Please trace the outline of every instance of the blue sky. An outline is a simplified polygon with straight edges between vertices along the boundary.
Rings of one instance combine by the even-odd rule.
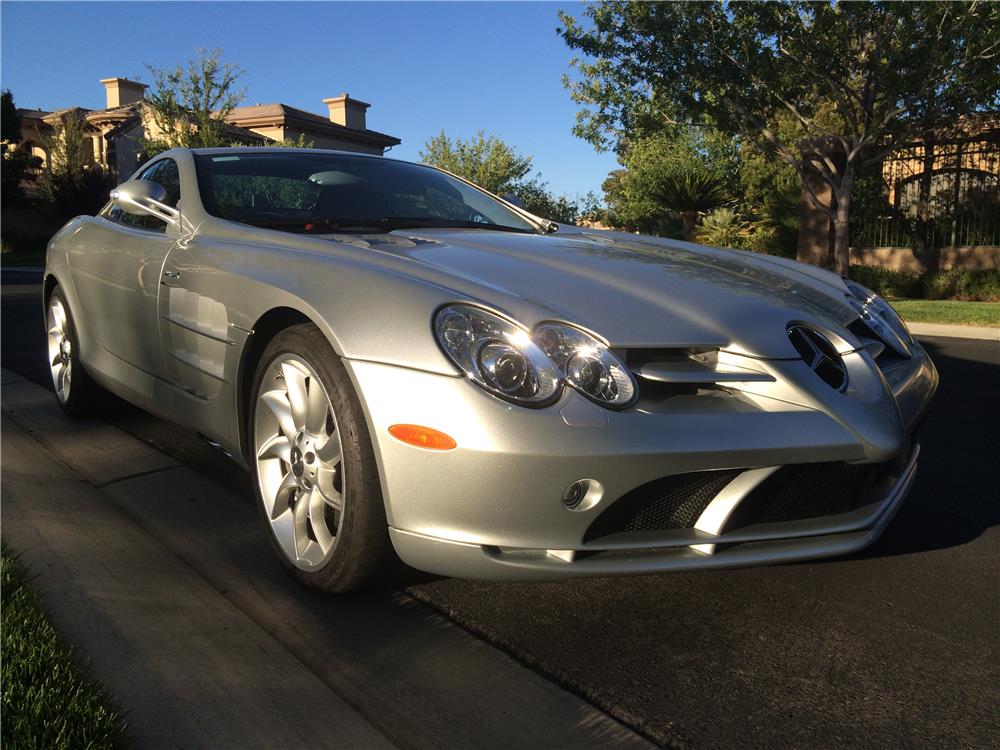
[[[150,82],[144,63],[166,65],[187,61],[198,47],[224,49],[224,57],[245,69],[246,104],[278,102],[325,114],[321,99],[346,92],[373,105],[368,113],[368,126],[403,139],[392,155],[413,160],[427,139],[444,129],[451,136],[469,137],[481,128],[499,136],[523,153],[534,155],[534,165],[553,191],[574,196],[599,189],[604,178],[616,165],[613,155],[600,153],[570,133],[577,108],[560,82],[572,55],[555,31],[560,6],[579,13],[577,3],[139,3],[4,2],[0,6],[2,25],[0,86],[11,89],[19,107],[51,109],[72,105],[96,108],[105,106],[101,78],[122,76]]]

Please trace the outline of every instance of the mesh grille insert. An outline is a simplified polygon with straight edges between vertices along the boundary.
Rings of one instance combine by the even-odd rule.
[[[726,524],[725,532],[756,524],[790,522],[848,513],[864,505],[870,498],[870,489],[888,465],[857,465],[838,462],[787,465],[779,469],[760,484],[738,505]],[[584,543],[614,533],[690,529],[715,496],[744,470],[735,469],[681,474],[652,481],[627,493],[603,512],[591,525],[584,537]]]
[[[585,542],[603,536],[620,532],[657,531],[691,528],[715,495],[743,471],[739,469],[681,474],[652,481],[625,494],[600,515],[589,528],[584,538]]]
[[[772,523],[802,520],[850,512],[863,504],[867,495],[866,490],[874,478],[877,467],[873,465],[855,465],[836,462],[788,465],[775,472],[750,493],[737,508],[726,527],[727,531],[756,523]]]

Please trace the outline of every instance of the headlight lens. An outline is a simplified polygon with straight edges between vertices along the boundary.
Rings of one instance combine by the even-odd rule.
[[[558,399],[564,381],[590,399],[604,406],[617,409],[625,408],[634,402],[638,390],[634,378],[628,369],[605,343],[586,331],[561,323],[542,323],[530,334],[521,326],[497,314],[472,305],[455,304],[441,308],[435,316],[434,327],[438,343],[446,354],[468,377],[494,395],[522,405],[545,406]]]
[[[565,324],[555,323],[543,323],[534,330],[532,338],[564,374],[568,383],[578,391],[599,404],[621,409],[631,405],[637,393],[637,387],[633,376],[617,356],[607,348],[603,342],[587,332]]]
[[[527,331],[511,321],[482,309],[468,305],[451,305],[440,309],[435,318],[434,327],[439,344],[450,359],[471,379],[490,392],[507,400],[526,405],[543,406],[557,399],[562,383],[562,374],[552,361],[532,340]]]
[[[848,299],[867,325],[901,356],[910,357],[909,343],[912,343],[912,337],[904,322],[888,302],[867,287],[845,278],[844,283],[849,291]]]

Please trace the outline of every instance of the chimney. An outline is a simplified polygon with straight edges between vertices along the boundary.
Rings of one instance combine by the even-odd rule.
[[[370,104],[349,97],[346,92],[337,97],[322,100],[328,106],[330,121],[353,129],[366,130],[366,111]]]
[[[146,85],[123,78],[117,77],[115,78],[103,79],[99,82],[104,85],[106,90],[106,107],[112,109],[143,100]]]

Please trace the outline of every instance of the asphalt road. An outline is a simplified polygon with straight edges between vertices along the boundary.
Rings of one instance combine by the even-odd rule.
[[[915,488],[884,536],[864,554],[838,560],[743,570],[537,584],[501,584],[446,580],[408,582],[407,592],[658,742],[668,745],[802,747],[1000,747],[1000,683],[997,656],[1000,628],[1000,498],[996,480],[1000,448],[1000,346],[995,342],[935,338],[926,342],[941,372],[942,386],[922,429],[923,461]],[[246,474],[193,436],[123,404],[107,420],[250,499]],[[5,367],[47,386],[39,305],[36,296],[4,295],[2,311],[2,362]]]

